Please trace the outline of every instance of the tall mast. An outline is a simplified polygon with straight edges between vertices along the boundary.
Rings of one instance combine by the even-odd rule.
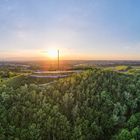
[[[59,69],[59,49],[58,51],[58,71]]]

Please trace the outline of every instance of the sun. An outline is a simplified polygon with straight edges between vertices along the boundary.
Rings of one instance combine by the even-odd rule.
[[[48,57],[53,58],[57,58],[58,53],[57,50],[49,50],[48,53]]]

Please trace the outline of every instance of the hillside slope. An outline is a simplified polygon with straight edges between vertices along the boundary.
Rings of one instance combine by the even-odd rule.
[[[3,140],[47,140],[108,140],[126,140],[133,139],[137,140],[140,139],[140,93],[140,76],[136,75],[127,75],[111,71],[104,70],[100,69],[95,69],[87,71],[77,74],[76,74],[68,78],[61,79],[57,82],[51,85],[46,86],[42,87],[34,84],[22,86],[20,88],[14,89],[11,87],[4,85],[0,88],[0,139]]]

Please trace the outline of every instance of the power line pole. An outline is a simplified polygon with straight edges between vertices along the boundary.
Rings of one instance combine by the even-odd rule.
[[[59,50],[57,51],[58,53],[58,72],[59,70]]]

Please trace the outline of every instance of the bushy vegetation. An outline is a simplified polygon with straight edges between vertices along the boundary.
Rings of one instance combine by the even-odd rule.
[[[140,67],[135,67],[137,68],[133,67],[135,68],[128,70],[128,73],[133,74],[140,74]]]
[[[131,66],[127,66],[123,65],[121,66],[117,66],[116,65],[115,70],[125,72],[133,68]]]
[[[16,76],[8,79],[1,83],[4,84],[8,87],[12,87],[13,89],[20,88],[20,87],[26,85],[24,84],[28,85],[31,84],[35,84],[39,85],[47,83],[54,81],[54,79],[52,78],[43,78],[31,77],[30,75],[26,74],[23,74]]]
[[[8,85],[2,85],[0,88],[0,140],[139,140],[140,138],[140,76],[136,75],[128,75],[115,72],[107,70],[99,69],[92,69],[72,76],[68,78],[61,79],[57,82],[50,85],[45,86],[41,87],[35,84],[27,84],[14,89]]]
[[[9,78],[19,75],[17,73],[9,71],[0,71],[0,78]]]

